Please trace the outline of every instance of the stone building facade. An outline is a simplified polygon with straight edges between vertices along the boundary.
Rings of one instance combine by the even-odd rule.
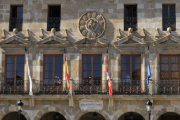
[[[20,98],[24,104],[22,113],[26,120],[59,120],[56,116],[63,117],[60,119],[73,120],[91,120],[96,117],[97,120],[128,120],[132,117],[136,120],[148,120],[148,114],[146,110],[146,102],[150,99],[153,103],[151,115],[151,120],[163,120],[170,119],[179,120],[180,110],[179,87],[180,57],[180,32],[180,1],[178,0],[81,0],[0,0],[0,25],[1,29],[0,34],[0,79],[0,119],[5,120],[16,119],[17,106],[16,104]],[[107,54],[109,60],[108,64],[109,68],[109,75],[111,79],[113,90],[113,95],[109,97],[108,92],[106,69]],[[45,70],[50,63],[45,62],[49,55],[53,59],[52,68],[53,78],[53,83],[49,83],[50,78],[45,78],[50,73]],[[33,85],[33,90],[31,94],[29,90],[28,66],[25,57],[25,47],[27,50],[28,58]],[[66,67],[64,59],[66,55],[67,59],[70,78],[70,91],[68,92],[66,79],[67,75]],[[146,82],[148,63],[148,55],[150,60],[151,77],[149,84],[149,90]],[[59,18],[54,21],[49,18],[54,15],[51,11],[59,9],[60,13]],[[89,66],[85,69],[86,59],[91,61]],[[57,69],[57,74],[55,67],[59,65],[63,66],[61,70]],[[168,18],[168,22],[164,21],[166,14]],[[60,78],[56,78],[59,72],[61,73]],[[19,20],[13,21],[13,16]],[[56,58],[62,61],[56,63]],[[135,20],[128,19],[128,17],[135,18]],[[101,59],[98,64],[97,59]],[[137,58],[137,61],[132,61]],[[8,59],[11,59],[9,63]]]

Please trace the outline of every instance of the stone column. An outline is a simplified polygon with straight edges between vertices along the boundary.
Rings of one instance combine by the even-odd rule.
[[[0,74],[0,89],[1,93],[3,90],[5,79],[4,80],[5,75],[4,77],[5,74],[2,74],[6,72],[4,71],[5,69],[5,55],[2,50],[1,48],[1,50],[0,53],[1,51],[0,56],[0,67],[1,65]]]

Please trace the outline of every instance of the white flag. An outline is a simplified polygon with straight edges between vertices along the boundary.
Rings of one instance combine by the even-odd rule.
[[[32,88],[32,80],[30,72],[30,66],[29,68],[28,58],[27,49],[25,47],[25,52],[26,62],[28,69],[28,75],[30,86],[30,90],[29,94],[32,95],[33,95]]]

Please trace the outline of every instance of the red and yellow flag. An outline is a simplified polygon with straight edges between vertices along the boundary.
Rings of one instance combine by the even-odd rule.
[[[112,85],[109,77],[108,66],[108,56],[107,54],[107,58],[106,69],[107,77],[109,89],[109,94],[111,97],[112,93]]]
[[[66,55],[63,57],[65,57],[65,61],[67,73],[67,83],[68,91],[70,91],[69,76],[69,73],[67,60]]]

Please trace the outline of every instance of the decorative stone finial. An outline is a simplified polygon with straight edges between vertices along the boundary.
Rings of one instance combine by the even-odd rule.
[[[144,29],[143,27],[141,30],[141,34],[140,32],[142,38],[145,38],[145,34]]]
[[[171,34],[171,27],[168,27],[167,30],[167,34]]]
[[[30,38],[29,37],[29,29],[26,29],[25,36],[26,39]]]
[[[131,36],[132,34],[133,28],[128,28],[128,36]]]
[[[63,33],[63,38],[66,38],[67,40],[67,29],[65,29]]]
[[[13,34],[16,35],[18,33],[18,29],[16,28],[13,29]]]
[[[2,29],[1,38],[3,38],[4,40],[5,36],[5,29]]]
[[[117,36],[115,37],[120,38],[121,38],[121,34],[120,30],[121,32],[120,28],[118,29],[117,30]]]
[[[160,37],[159,32],[159,28],[156,28],[155,34],[155,38],[158,39],[159,39],[159,35]]]
[[[43,37],[43,29],[40,29],[39,37],[42,39]]]
[[[55,28],[54,28],[51,29],[51,33],[54,37],[56,30]]]

